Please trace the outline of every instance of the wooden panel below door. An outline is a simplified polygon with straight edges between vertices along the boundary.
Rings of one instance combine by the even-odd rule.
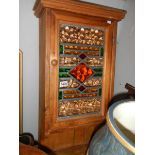
[[[88,145],[93,133],[96,131],[97,127],[99,124],[90,124],[92,125],[87,125],[78,127],[58,130],[54,132],[49,134],[48,136],[41,140],[41,143],[46,146],[55,151],[58,150],[59,150],[72,147],[73,146],[84,145]]]
[[[88,144],[90,140],[92,135],[96,128],[96,125],[91,125],[87,126],[79,127],[75,128],[74,143],[74,145]]]
[[[65,148],[70,147],[73,145],[74,133],[74,129],[66,129],[62,130],[52,133],[42,140],[41,141],[42,144],[48,147],[53,150],[57,150]]]

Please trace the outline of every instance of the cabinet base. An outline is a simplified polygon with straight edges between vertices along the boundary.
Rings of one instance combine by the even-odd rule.
[[[47,137],[40,139],[40,143],[46,146],[54,151],[56,151],[64,149],[68,149],[75,146],[86,145],[88,145],[90,141],[92,136],[97,129],[100,124],[93,124],[89,125],[88,125],[76,127],[67,129],[59,130],[58,130],[54,132],[49,134]]]

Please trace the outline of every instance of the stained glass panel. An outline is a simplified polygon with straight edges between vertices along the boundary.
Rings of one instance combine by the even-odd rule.
[[[71,117],[79,115],[96,114],[101,112],[102,92],[102,83],[104,68],[103,70],[104,58],[104,30],[96,27],[84,27],[77,25],[67,25],[64,24],[60,25],[59,40],[59,93],[58,117]]]

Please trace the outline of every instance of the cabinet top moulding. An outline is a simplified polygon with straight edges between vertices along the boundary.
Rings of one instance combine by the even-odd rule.
[[[104,18],[105,19],[115,21],[119,21],[123,19],[126,13],[126,11],[124,10],[114,8],[101,5],[85,2],[83,2],[79,0],[36,0],[34,7],[33,6],[34,14],[38,17],[40,17],[42,12],[44,9],[45,8],[49,8],[59,10],[66,11],[79,14],[91,16]]]

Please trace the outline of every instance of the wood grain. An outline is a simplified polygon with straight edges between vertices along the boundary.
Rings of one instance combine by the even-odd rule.
[[[111,88],[110,95],[110,100],[111,100],[114,94],[114,85],[115,71],[115,65],[116,55],[116,51],[117,37],[117,22],[115,21],[116,22],[112,22],[111,27],[112,31],[111,29],[113,37],[112,38],[112,50],[111,54],[112,52],[111,59],[112,57],[111,62],[111,70],[110,81],[111,79],[110,85],[111,83],[110,90]]]
[[[74,146],[83,145],[87,145],[89,142],[93,134],[96,130],[99,124],[92,124],[90,125],[85,125],[72,128],[66,128],[62,129],[62,128],[56,130],[52,132],[40,140],[41,144],[45,145],[46,146],[55,151],[67,148]]]
[[[48,155],[39,149],[33,146],[27,145],[20,143],[19,146],[19,154],[22,155]]]
[[[55,152],[55,155],[86,155],[87,149],[88,146],[86,145],[77,145],[79,146],[75,146],[70,148],[60,150]]]

